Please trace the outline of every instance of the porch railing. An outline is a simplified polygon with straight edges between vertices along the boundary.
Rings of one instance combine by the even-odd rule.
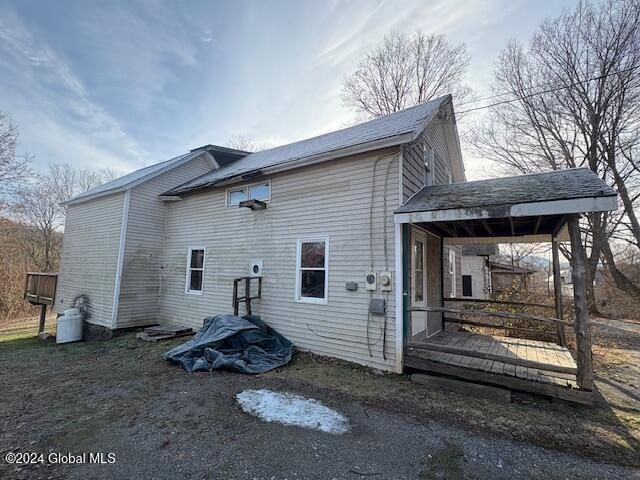
[[[409,309],[410,312],[432,312],[442,314],[443,330],[445,323],[451,323],[517,332],[529,335],[541,335],[553,336],[558,344],[564,346],[566,345],[564,328],[574,324],[559,318],[516,312],[497,311],[475,308],[429,307],[414,307]],[[456,298],[443,298],[443,304],[476,304],[527,307],[555,310],[556,306],[541,304],[510,301]],[[546,329],[528,328],[517,324],[523,321],[548,324],[553,329]]]

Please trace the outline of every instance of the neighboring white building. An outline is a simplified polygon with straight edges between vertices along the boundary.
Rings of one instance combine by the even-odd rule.
[[[463,245],[461,249],[462,255],[461,259],[462,279],[462,298],[489,299],[492,290],[491,285],[491,275],[489,263],[490,256],[497,254],[496,246],[489,244],[480,244],[476,245]]]

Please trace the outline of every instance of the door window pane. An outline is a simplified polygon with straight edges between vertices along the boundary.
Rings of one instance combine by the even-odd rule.
[[[424,299],[424,244],[420,241],[416,240],[414,243],[414,249],[413,253],[414,259],[414,269],[415,273],[414,288],[414,302],[422,302]]]
[[[416,270],[415,275],[415,299],[414,297],[415,302],[422,302],[424,299],[424,274],[422,270]]]

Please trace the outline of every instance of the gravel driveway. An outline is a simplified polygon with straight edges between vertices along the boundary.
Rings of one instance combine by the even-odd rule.
[[[136,341],[131,335],[106,342],[69,345],[62,347],[29,339],[0,343],[1,406],[3,412],[0,441],[0,459],[10,452],[67,453],[98,452],[115,454],[115,464],[41,465],[23,466],[0,464],[0,478],[141,479],[145,478],[234,479],[317,479],[346,478],[388,479],[443,478],[640,478],[638,470],[617,463],[597,462],[585,456],[543,448],[497,434],[492,426],[509,416],[515,434],[522,438],[543,423],[563,422],[563,417],[553,412],[562,410],[568,429],[577,433],[594,413],[551,403],[493,404],[465,397],[426,392],[399,377],[380,376],[355,368],[325,364],[316,357],[298,354],[292,364],[281,370],[254,377],[224,372],[190,374],[161,360],[160,353],[173,344],[151,345]],[[320,401],[349,418],[350,432],[340,435],[266,422],[242,412],[233,397],[244,389],[265,389],[303,395]],[[362,391],[373,384],[379,392],[393,389],[427,407],[440,403],[445,408],[428,410],[421,414],[385,403],[359,399],[347,390]],[[486,419],[486,428],[478,428],[478,418]],[[588,431],[606,431],[601,424]],[[459,418],[470,418],[469,425],[462,424]],[[516,421],[520,415],[533,421]],[[455,415],[465,408],[464,417]]]

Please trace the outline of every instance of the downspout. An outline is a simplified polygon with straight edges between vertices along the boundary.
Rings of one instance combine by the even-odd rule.
[[[119,303],[119,299],[122,280],[122,276],[127,228],[129,212],[131,189],[127,189],[125,193],[123,211],[123,216],[121,222],[121,229],[119,243],[119,250],[118,254],[116,272],[114,290],[114,295],[112,311],[111,328],[113,331],[117,326]]]

